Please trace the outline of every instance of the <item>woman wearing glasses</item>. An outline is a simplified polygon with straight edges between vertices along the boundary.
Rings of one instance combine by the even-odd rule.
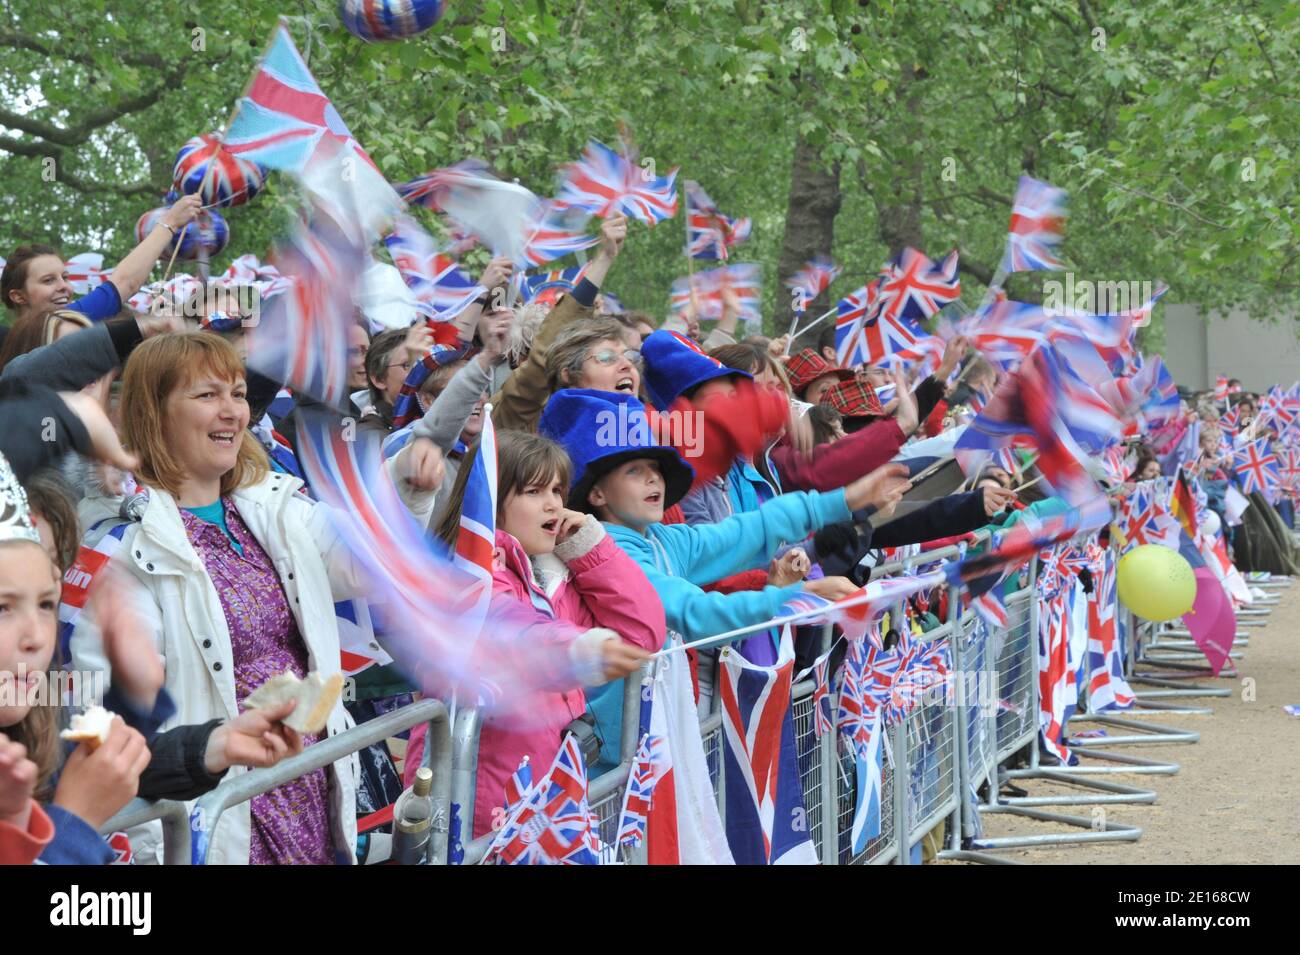
[[[640,353],[636,345],[637,334],[612,317],[585,320],[568,326],[556,338],[547,356],[547,379],[550,393],[566,388],[579,388],[638,395],[640,390]]]

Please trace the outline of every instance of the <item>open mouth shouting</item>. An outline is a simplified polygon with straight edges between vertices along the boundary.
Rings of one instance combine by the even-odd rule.
[[[635,386],[633,378],[630,376],[619,378],[615,385],[615,391],[620,393],[635,394]]]
[[[656,490],[647,495],[644,499],[646,504],[656,507],[662,505],[663,499],[663,491]]]
[[[558,517],[546,521],[541,524],[541,527],[544,533],[553,536],[558,533],[559,519]]]

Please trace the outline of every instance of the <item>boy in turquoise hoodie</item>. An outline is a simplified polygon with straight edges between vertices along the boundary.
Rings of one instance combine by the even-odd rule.
[[[710,525],[662,524],[664,510],[686,495],[694,472],[672,447],[653,441],[653,429],[640,402],[632,395],[567,388],[550,397],[538,429],[564,446],[575,466],[568,506],[597,515],[609,534],[641,567],[663,602],[668,629],[687,642],[763,622],[775,616],[782,604],[802,590],[835,600],[857,589],[846,578],[836,577],[728,594],[704,591],[701,587],[743,570],[765,566],[784,544],[798,542],[826,524],[850,520],[851,511],[868,506],[891,510],[908,486],[905,465],[889,464],[838,491],[786,493],[749,511]],[[621,680],[588,697],[605,742],[599,772],[617,765],[622,716]]]

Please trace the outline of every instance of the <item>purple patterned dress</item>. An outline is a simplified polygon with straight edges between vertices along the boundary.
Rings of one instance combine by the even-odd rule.
[[[181,516],[189,540],[204,563],[222,604],[232,643],[237,704],[269,678],[289,670],[301,678],[308,674],[308,653],[271,560],[243,522],[230,498],[221,498],[228,529],[244,550],[241,557],[221,528],[181,508]],[[332,864],[336,862],[329,821],[329,782],[324,768],[251,799],[250,864]],[[314,744],[320,736],[304,736],[304,745]]]

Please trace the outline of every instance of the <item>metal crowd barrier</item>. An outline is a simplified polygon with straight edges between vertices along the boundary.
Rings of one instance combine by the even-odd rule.
[[[124,831],[154,821],[161,821],[163,830],[163,865],[189,865],[191,861],[191,839],[189,810],[184,802],[168,800],[151,801],[135,798],[99,829],[101,835],[107,836],[115,832]]]
[[[447,858],[449,802],[452,770],[450,728],[446,706],[438,699],[423,699],[359,725],[335,736],[323,739],[296,755],[272,767],[252,770],[225,781],[197,801],[189,816],[193,842],[192,859],[194,864],[206,864],[211,835],[216,829],[222,815],[229,809],[306,774],[335,763],[366,747],[383,741],[420,723],[428,723],[424,765],[432,767],[434,775],[431,794],[434,805],[432,828],[427,860],[428,864],[445,864]]]
[[[433,795],[435,810],[428,862],[441,865],[447,859],[448,808],[452,771],[452,752],[446,707],[441,701],[426,698],[319,742],[273,767],[251,770],[226,780],[194,802],[192,810],[182,801],[134,799],[102,827],[100,833],[106,835],[158,820],[162,822],[164,865],[206,864],[210,836],[225,811],[310,772],[336,762],[425,721],[430,724],[425,763],[434,769]]]
[[[1155,792],[1093,778],[1096,774],[1175,773],[1178,765],[1096,750],[1084,740],[1071,741],[1078,755],[1110,765],[1049,766],[1041,764],[1038,741],[1036,561],[1029,566],[1019,590],[1006,597],[1007,627],[991,628],[973,612],[958,616],[959,599],[950,591],[948,621],[919,638],[948,641],[951,679],[941,702],[928,693],[903,721],[884,728],[888,744],[882,772],[881,833],[856,854],[850,844],[856,785],[853,756],[841,747],[837,731],[815,736],[812,680],[794,685],[791,702],[797,760],[809,834],[823,864],[908,864],[925,835],[947,825],[941,858],[1005,863],[987,851],[1084,842],[1134,841],[1142,835],[1139,827],[1044,811],[1042,807],[1155,802]],[[493,834],[471,840],[481,714],[471,707],[458,710],[453,727],[442,702],[428,698],[323,741],[275,767],[247,772],[224,783],[198,801],[192,814],[183,802],[134,800],[102,829],[106,833],[161,819],[164,825],[164,858],[169,865],[206,860],[207,838],[226,809],[422,722],[430,723],[424,763],[434,768],[435,817],[427,864],[474,864],[482,860]],[[625,785],[637,744],[641,681],[636,675],[626,678],[620,765],[590,782],[588,799],[610,862],[620,857],[615,847]],[[1168,638],[1174,627],[1141,623],[1126,612],[1122,629],[1126,671],[1134,681],[1160,688],[1138,692],[1140,706],[1156,694],[1228,696],[1227,689],[1184,685],[1177,678],[1135,673],[1135,662],[1153,662],[1146,650]],[[720,813],[726,814],[722,718],[715,695],[713,712],[699,721],[706,759]],[[1102,744],[1193,741],[1198,734],[1090,713],[1080,719],[1156,731],[1133,737],[1109,737]],[[983,835],[983,818],[1003,813],[1065,828],[1047,832],[997,837]],[[1069,794],[1001,795],[1002,786],[1033,779],[1073,788]],[[952,547],[877,568],[875,576],[911,570],[958,554]],[[830,647],[832,628],[827,624],[822,633],[822,653]],[[644,847],[626,859],[631,864],[645,863]],[[1187,662],[1180,668],[1197,677],[1204,668]],[[1160,660],[1157,665],[1178,668],[1181,661]],[[1205,712],[1175,707],[1172,712]]]

